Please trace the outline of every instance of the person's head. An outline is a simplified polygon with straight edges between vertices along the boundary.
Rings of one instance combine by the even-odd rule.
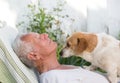
[[[22,62],[29,67],[30,67],[30,68],[35,66],[34,63],[41,60],[50,55],[53,53],[57,53],[56,52],[57,45],[55,41],[54,43],[48,36],[48,34],[40,34],[31,32],[31,33],[24,34],[20,35],[18,35],[14,41],[12,47],[13,45],[13,49]]]

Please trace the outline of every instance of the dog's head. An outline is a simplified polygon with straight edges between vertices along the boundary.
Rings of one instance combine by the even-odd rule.
[[[86,49],[88,46],[87,40],[79,33],[76,33],[74,34],[67,38],[69,39],[66,40],[66,44],[60,53],[61,56],[64,57],[68,57],[73,55],[77,55],[76,56],[81,54],[85,49],[86,51]]]
[[[60,55],[63,57],[68,57],[73,55],[80,56],[81,56],[84,51],[88,52],[92,52],[96,46],[97,44],[97,36],[94,34],[90,34],[81,32],[77,32],[71,35],[71,36],[67,38],[66,43],[66,44],[62,50],[61,49]]]

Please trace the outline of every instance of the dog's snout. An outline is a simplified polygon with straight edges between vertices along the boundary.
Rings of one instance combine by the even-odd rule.
[[[64,55],[63,54],[63,50],[60,51],[60,56]]]

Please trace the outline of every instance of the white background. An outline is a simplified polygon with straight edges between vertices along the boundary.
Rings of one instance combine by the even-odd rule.
[[[63,8],[65,9],[62,14],[69,14],[70,18],[74,18],[75,20],[74,22],[70,20],[66,19],[63,19],[63,26],[62,28],[65,32],[70,34],[75,31],[82,31],[95,32],[99,33],[100,32],[106,32],[108,27],[109,29],[109,33],[114,36],[117,37],[120,32],[120,0],[65,0],[67,1],[67,5]],[[12,27],[16,27],[16,24],[23,20],[27,20],[26,19],[24,16],[28,11],[27,5],[30,3],[32,3],[36,4],[37,2],[37,0],[0,0],[0,21],[5,21],[7,24],[8,25]],[[41,5],[49,9],[55,6],[57,0],[41,0]]]

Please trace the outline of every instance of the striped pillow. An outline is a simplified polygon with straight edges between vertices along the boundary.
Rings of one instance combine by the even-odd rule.
[[[8,27],[4,27],[6,28],[1,28],[0,31],[0,45],[1,51],[0,53],[4,63],[9,70],[11,74],[17,82],[18,83],[31,83],[35,82],[33,83],[38,83],[37,80],[37,79],[33,71],[33,70],[30,69],[25,66],[19,59],[14,52],[11,46],[12,43],[14,39],[18,33],[17,29],[12,28]]]
[[[0,58],[0,83],[16,83],[16,81],[11,74],[2,60]]]

